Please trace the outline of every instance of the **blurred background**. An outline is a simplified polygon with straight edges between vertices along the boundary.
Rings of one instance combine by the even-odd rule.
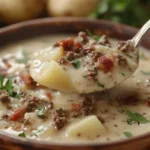
[[[30,20],[38,18],[52,17],[67,16],[74,16],[90,18],[95,19],[103,19],[110,20],[116,22],[133,26],[138,27],[142,26],[150,17],[150,0],[0,0],[0,27],[2,27],[19,22],[25,21],[26,20]]]

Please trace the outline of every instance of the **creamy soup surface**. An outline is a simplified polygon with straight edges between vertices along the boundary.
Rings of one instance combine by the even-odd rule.
[[[81,143],[85,142],[100,143],[114,141],[123,139],[127,139],[150,132],[150,70],[149,66],[150,60],[150,55],[148,51],[143,48],[140,48],[140,59],[139,66],[135,73],[128,79],[119,85],[111,89],[102,92],[90,94],[85,94],[67,93],[49,89],[34,81],[31,77],[29,72],[29,68],[32,61],[38,54],[38,52],[46,49],[56,42],[71,36],[72,35],[53,35],[49,36],[44,36],[17,42],[0,48],[1,57],[0,60],[0,130],[24,138],[56,142],[60,142]],[[121,72],[122,77],[126,75]],[[115,40],[110,41],[114,44]]]

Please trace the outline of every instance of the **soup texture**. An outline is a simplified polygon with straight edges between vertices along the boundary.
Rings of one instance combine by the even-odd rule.
[[[74,92],[70,93],[60,91],[48,88],[48,87],[40,84],[33,79],[30,74],[29,69],[33,59],[37,58],[39,54],[48,49],[55,43],[67,37],[71,37],[71,35],[53,35],[47,36],[39,37],[17,42],[0,48],[1,57],[0,60],[0,128],[1,132],[6,132],[23,138],[48,141],[57,142],[83,143],[84,142],[101,143],[119,140],[126,139],[150,132],[150,75],[150,70],[149,66],[150,60],[150,55],[148,51],[143,48],[140,49],[140,59],[139,66],[135,73],[127,80],[111,89],[99,92],[88,94],[79,94]],[[120,76],[124,77],[126,76],[125,72],[120,72]],[[111,40],[111,46],[116,44],[115,40]],[[104,87],[103,83],[99,83],[100,88]],[[64,80],[63,76],[60,76],[60,81]],[[65,82],[62,86],[66,87]],[[78,62],[75,66],[79,66]],[[57,74],[53,74],[54,78]],[[77,77],[72,75],[75,79]],[[111,73],[109,69],[108,72]]]

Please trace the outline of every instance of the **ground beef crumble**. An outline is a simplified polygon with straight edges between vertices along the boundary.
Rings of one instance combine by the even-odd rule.
[[[0,91],[0,101],[3,103],[8,103],[10,101],[10,97],[8,92],[6,91]]]
[[[71,117],[75,118],[79,117],[83,115],[84,116],[92,115],[95,111],[95,103],[93,98],[88,97],[84,95],[81,95],[81,102],[78,104],[74,104],[73,102],[72,106],[73,105]]]
[[[59,109],[54,111],[53,114],[54,127],[58,130],[59,130],[64,127],[65,123],[66,125],[67,119],[66,112],[61,108]]]
[[[96,62],[99,57],[103,55],[102,53],[93,50],[95,50],[94,44],[99,44],[107,46],[111,46],[110,45],[108,38],[104,35],[98,42],[93,40],[93,42],[91,43],[88,41],[93,38],[89,36],[88,36],[86,32],[81,32],[77,35],[79,36],[75,39],[68,39],[58,42],[60,43],[55,43],[54,46],[63,46],[64,49],[66,54],[65,55],[65,56],[60,59],[59,62],[60,64],[64,64],[65,65],[69,63],[69,61],[72,61],[83,56],[89,55],[93,60],[93,62]]]
[[[106,35],[102,35],[99,41],[98,40],[98,44],[109,47],[111,47],[111,45],[109,41],[107,36]]]
[[[97,62],[98,58],[104,55],[100,52],[92,51],[89,55],[89,57],[91,57],[93,61],[93,62]]]
[[[82,101],[81,102],[81,114],[84,115],[91,115],[93,112],[94,114],[95,106],[94,102],[91,98],[87,97],[83,97]]]
[[[117,61],[120,66],[124,66],[128,64],[127,59],[120,55],[118,55],[116,56],[117,60]]]
[[[22,93],[21,91],[22,98],[22,102],[27,106],[26,111],[27,112],[32,112],[39,106],[37,105],[41,105],[46,104],[46,105],[48,109],[52,109],[53,107],[53,103],[45,100],[43,100],[37,97],[31,95],[23,91]]]
[[[123,52],[134,51],[135,49],[135,47],[130,43],[132,42],[126,41],[120,41],[119,43],[118,41],[117,48],[117,49],[121,50]]]

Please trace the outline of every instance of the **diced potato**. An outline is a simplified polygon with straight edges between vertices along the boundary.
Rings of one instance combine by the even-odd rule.
[[[31,67],[30,71],[31,75],[35,81],[36,81],[42,85],[43,85],[49,88],[58,90],[66,92],[70,92],[74,91],[74,89],[71,79],[70,80],[69,76],[65,70],[63,70],[63,68],[56,62],[52,60],[50,62],[46,62],[42,64],[40,71],[39,75],[38,73],[37,75]]]
[[[48,14],[51,16],[55,16],[53,17],[60,16],[87,16],[96,9],[99,4],[100,0],[60,0],[59,3],[55,0],[47,0],[47,6]]]
[[[0,15],[1,20],[2,20],[6,23],[10,24],[19,22],[36,18],[41,15],[45,7],[45,1],[43,0],[13,0],[0,0],[0,6],[3,6],[1,7],[0,8]]]
[[[99,135],[102,135],[106,133],[106,129],[105,128],[102,124],[98,119],[96,116],[92,115],[93,116],[89,116],[87,117],[75,124],[72,124],[69,128],[68,126],[68,130],[66,132],[67,137],[79,137],[77,136],[86,137],[84,138],[89,137],[93,138]]]
[[[65,55],[65,51],[64,51],[63,47],[55,47],[57,48],[52,48],[52,50],[48,50],[48,51],[41,54],[36,58],[38,59],[42,62],[51,62],[49,61],[53,60],[57,62],[61,57]]]

